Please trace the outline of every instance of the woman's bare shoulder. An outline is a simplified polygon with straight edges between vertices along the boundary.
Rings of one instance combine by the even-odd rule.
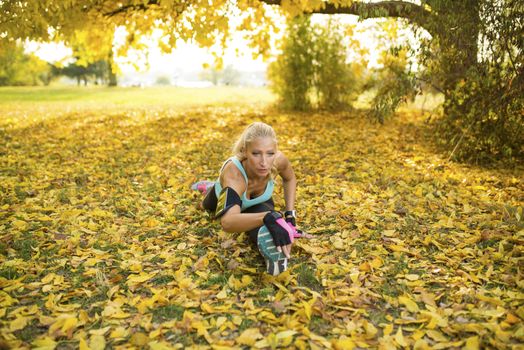
[[[285,169],[289,166],[290,163],[288,159],[281,151],[277,151],[275,159],[275,165],[276,167],[279,171]]]
[[[232,162],[228,162],[224,167],[220,175],[220,182],[223,187],[230,187],[234,188],[238,192],[239,190],[242,194],[246,189],[246,182],[242,174],[236,165]]]

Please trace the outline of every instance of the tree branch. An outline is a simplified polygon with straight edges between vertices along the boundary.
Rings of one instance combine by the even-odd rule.
[[[121,13],[128,12],[126,11],[133,10],[139,10],[146,11],[150,6],[155,5],[159,5],[159,1],[157,0],[150,0],[146,3],[134,4],[129,4],[121,6],[111,11],[103,13],[105,17],[112,17]]]
[[[438,34],[435,24],[439,22],[431,19],[436,16],[421,6],[413,3],[402,1],[383,1],[372,3],[359,2],[355,1],[349,6],[336,6],[331,3],[324,3],[321,8],[313,11],[313,13],[332,14],[350,14],[359,16],[362,19],[388,17],[393,17],[404,18],[413,23],[425,29],[432,34]],[[269,5],[281,5],[282,0],[259,0]]]

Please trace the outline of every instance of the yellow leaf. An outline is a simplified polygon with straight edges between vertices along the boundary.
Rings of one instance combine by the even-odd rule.
[[[388,237],[392,237],[396,236],[395,233],[397,231],[393,230],[384,230],[383,233],[383,235]]]
[[[227,297],[227,292],[225,287],[221,290],[222,291],[218,293],[217,296],[218,299],[226,299]]]
[[[335,249],[344,250],[345,247],[344,242],[341,238],[337,237],[337,238],[333,240],[333,246]]]
[[[510,324],[515,324],[521,321],[519,318],[514,315],[510,313],[508,313],[506,318],[505,321],[506,322]]]
[[[52,338],[48,337],[44,337],[36,340],[31,343],[34,347],[31,349],[38,350],[54,350],[57,344]]]
[[[297,332],[293,330],[285,330],[287,331],[283,331],[276,334],[276,338],[280,340],[281,339],[290,338],[288,337],[293,337]]]
[[[414,281],[418,280],[420,276],[416,274],[407,274],[409,275],[405,275],[405,278],[410,281]]]
[[[407,347],[408,345],[408,344],[405,339],[402,332],[402,327],[399,327],[396,334],[394,338],[398,345],[399,344],[400,346]]]
[[[150,273],[142,272],[139,274],[133,274],[128,276],[127,283],[129,285],[134,285],[142,283],[149,280],[150,279],[156,275],[156,272]]]
[[[236,340],[237,343],[243,345],[252,346],[256,343],[257,339],[263,338],[263,336],[260,332],[258,328],[250,328],[243,331],[240,336],[237,337]]]
[[[106,305],[106,306],[102,312],[102,316],[112,318],[122,319],[130,316],[130,314],[124,312],[120,309],[120,305],[116,303],[112,302],[111,302]]]
[[[364,329],[366,332],[366,339],[371,339],[376,335],[378,331],[375,326],[371,323],[370,323],[365,320],[364,319],[363,325]]]
[[[367,262],[362,263],[359,267],[359,269],[360,271],[369,272],[371,271],[371,265]]]
[[[441,332],[434,330],[426,330],[426,335],[432,339],[438,342],[447,342],[448,340]]]
[[[28,228],[29,224],[27,222],[20,220],[15,220],[12,222],[12,226],[20,230],[24,230]]]
[[[304,312],[308,320],[312,319],[311,318],[312,310],[312,305],[309,303],[305,301],[302,301],[302,305],[303,305]]]
[[[89,330],[89,334],[92,335],[105,335],[111,328],[111,326],[108,326],[103,328],[93,329]]]
[[[16,316],[18,317],[14,320],[10,322],[9,328],[11,332],[13,332],[25,328],[28,323],[31,319],[30,317]]]
[[[63,324],[61,329],[62,331],[62,332],[66,333],[70,330],[74,329],[78,323],[78,322],[77,318],[73,316],[66,319]]]
[[[332,343],[335,349],[336,350],[351,350],[355,348],[356,346],[354,342],[350,339],[349,338],[346,338],[342,339],[334,340]]]
[[[385,326],[383,332],[385,336],[387,336],[391,334],[393,330],[393,325],[391,324],[389,324]]]
[[[358,281],[359,273],[360,272],[353,272],[355,273],[350,273],[349,275],[352,282],[355,283]]]
[[[371,267],[376,269],[381,267],[383,264],[383,262],[381,258],[380,257],[376,257],[370,262]]]
[[[410,312],[418,312],[420,311],[416,302],[411,299],[407,296],[399,296],[398,299],[400,303],[405,305]]]
[[[171,350],[176,348],[172,346],[168,343],[162,341],[158,342],[159,341],[152,341],[154,342],[149,342],[148,344],[151,350]]]
[[[114,339],[117,338],[123,338],[127,336],[128,336],[129,332],[123,327],[117,327],[117,328],[113,330],[110,334],[110,338]]]
[[[91,350],[88,345],[84,338],[80,338],[79,343],[79,350]]]
[[[462,348],[465,350],[478,350],[480,347],[479,340],[478,336],[474,336],[469,338],[468,338],[464,347]]]
[[[221,327],[227,320],[227,318],[222,316],[221,316],[217,318],[216,323],[216,327]]]
[[[132,335],[130,339],[130,343],[132,344],[140,347],[145,345],[149,342],[149,338],[146,334],[141,332],[137,332]]]
[[[89,346],[91,350],[104,350],[106,345],[106,342],[104,336],[100,335],[92,335],[90,338]]]
[[[419,340],[416,340],[414,345],[413,348],[415,350],[431,350],[431,348],[427,343],[426,341],[422,339],[417,339]]]
[[[237,315],[235,315],[232,320],[235,325],[240,326],[243,320],[241,319],[243,318]]]

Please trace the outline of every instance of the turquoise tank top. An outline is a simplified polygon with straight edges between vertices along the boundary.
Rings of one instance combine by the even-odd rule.
[[[270,199],[272,195],[274,188],[274,180],[270,179],[267,184],[264,193],[256,198],[250,199],[246,198],[246,192],[243,193],[241,197],[242,204],[241,211],[253,206],[264,202]],[[248,183],[248,178],[244,168],[239,160],[235,157],[232,157],[225,161],[220,171],[221,173],[225,165],[230,161],[232,161],[242,174],[246,182],[246,186]],[[215,193],[218,199],[220,193],[223,189],[218,178],[215,184]]]

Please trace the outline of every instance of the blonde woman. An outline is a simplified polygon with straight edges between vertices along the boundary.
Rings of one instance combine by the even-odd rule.
[[[291,255],[291,246],[295,237],[311,237],[296,229],[294,204],[296,196],[296,178],[290,162],[282,152],[278,151],[276,134],[271,126],[261,122],[255,122],[247,127],[234,145],[233,156],[224,162],[218,180],[214,182],[205,181],[194,184],[192,188],[200,191],[206,195],[201,206],[219,219],[222,227],[227,232],[247,232],[250,241],[256,245],[266,262],[266,266],[268,274],[277,275],[286,270],[288,261]],[[285,205],[285,216],[274,210],[274,203],[272,197],[275,175],[279,175],[283,181]]]

